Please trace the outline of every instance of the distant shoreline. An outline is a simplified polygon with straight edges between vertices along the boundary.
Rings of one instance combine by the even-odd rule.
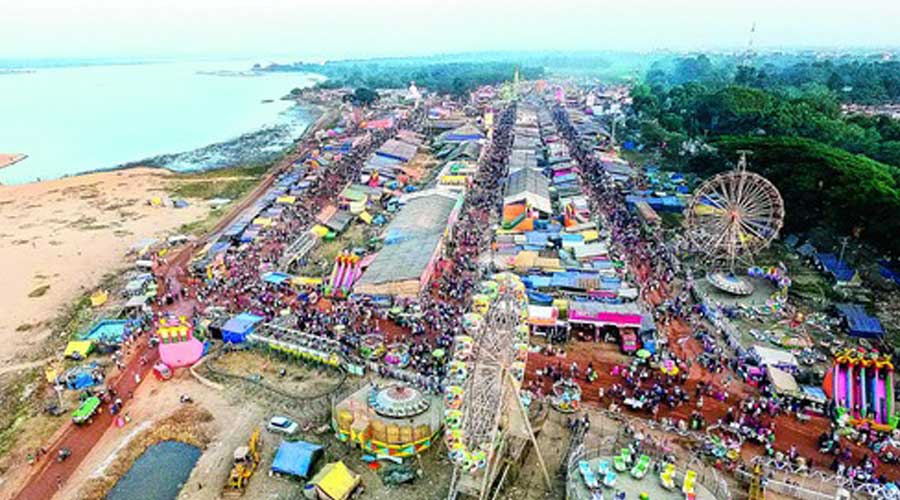
[[[22,154],[18,153],[12,154],[6,154],[0,153],[0,169],[12,166],[13,165],[28,158],[28,154]]]
[[[56,179],[72,178],[92,174],[140,168],[156,169],[177,175],[217,170],[246,165],[257,165],[274,162],[295,144],[306,136],[309,130],[326,111],[321,105],[297,102],[295,106],[308,117],[308,123],[300,134],[293,136],[287,125],[273,126],[245,133],[228,140],[209,144],[196,149],[175,153],[166,153],[107,167],[96,168],[52,178],[36,180],[31,182],[11,184],[16,185],[46,182]],[[173,168],[176,164],[195,163],[200,166],[196,168]],[[3,155],[0,155],[0,168],[6,167],[25,159],[27,155],[3,166]],[[280,142],[273,141],[273,136],[281,136]]]

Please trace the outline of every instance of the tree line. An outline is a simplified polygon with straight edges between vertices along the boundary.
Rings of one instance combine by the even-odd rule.
[[[627,119],[629,138],[673,166],[704,175],[730,168],[740,149],[753,150],[752,169],[768,177],[781,190],[786,203],[788,231],[803,231],[818,225],[861,237],[885,252],[900,256],[900,181],[900,122],[887,116],[845,115],[840,106],[851,98],[844,86],[836,91],[833,87],[873,74],[880,75],[875,81],[889,96],[894,95],[893,79],[900,76],[900,68],[893,62],[878,63],[867,60],[842,62],[802,61],[766,69],[742,66],[732,72],[727,64],[717,63],[705,55],[653,65],[642,82],[633,87],[633,115]]]

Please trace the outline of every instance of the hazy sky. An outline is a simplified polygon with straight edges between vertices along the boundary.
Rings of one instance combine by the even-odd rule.
[[[900,46],[900,0],[543,0],[19,0],[0,0],[0,58],[59,57],[164,57],[168,56],[265,57],[277,59],[403,55],[493,50],[546,50],[746,48],[752,22],[758,23],[753,45],[760,47]]]

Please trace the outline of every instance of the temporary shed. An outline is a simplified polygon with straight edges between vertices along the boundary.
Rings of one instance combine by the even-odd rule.
[[[773,366],[786,371],[794,371],[799,366],[796,357],[792,354],[784,350],[771,348],[758,345],[753,345],[750,350],[751,356],[756,359],[761,366]]]
[[[280,272],[267,272],[262,275],[263,281],[267,283],[278,285],[285,283],[291,280],[292,276],[288,274]]]
[[[408,161],[414,157],[417,151],[417,146],[409,143],[394,139],[386,141],[376,152],[376,155],[387,158],[397,160],[404,162]]]
[[[354,287],[356,294],[416,296],[430,279],[447,230],[456,221],[462,202],[461,194],[436,190],[432,190],[410,197],[406,205],[386,228],[382,236],[385,244]]]
[[[138,309],[142,308],[146,306],[149,299],[148,299],[146,295],[139,295],[131,297],[124,306],[125,309]]]
[[[856,276],[856,272],[848,263],[832,253],[817,253],[815,257],[817,262],[823,267],[825,271],[833,277],[837,283],[841,284],[853,281]]]
[[[245,341],[247,336],[255,329],[257,323],[261,322],[263,319],[262,317],[247,313],[242,313],[228,320],[222,328],[222,337],[224,342],[241,343]]]
[[[795,397],[800,397],[802,393],[793,375],[774,366],[768,366],[766,369],[767,376],[772,386],[776,393],[783,395]]]
[[[528,315],[527,324],[534,326],[556,326],[559,314],[557,308],[550,306],[528,305]]]
[[[568,318],[571,323],[593,324],[599,326],[608,325],[623,328],[640,328],[642,317],[641,311],[635,303],[609,304],[598,302],[584,302],[574,301],[569,304]]]
[[[503,202],[505,205],[525,202],[533,208],[545,214],[550,214],[552,210],[549,188],[549,181],[543,174],[536,170],[528,169],[521,169],[509,175]]]
[[[850,335],[855,337],[872,338],[881,338],[884,334],[884,329],[878,317],[870,316],[862,306],[855,304],[836,304],[836,308],[840,316]]]
[[[349,470],[343,462],[339,461],[334,463],[326,464],[312,479],[309,483],[314,485],[318,494],[319,500],[347,500],[360,483],[360,479],[358,475]]]
[[[459,142],[479,140],[485,138],[485,136],[478,128],[471,124],[466,124],[445,133],[438,137],[438,140],[445,142]]]
[[[606,244],[597,242],[599,243],[594,243],[574,246],[574,251],[576,259],[581,260],[586,260],[593,259],[607,255],[608,255],[608,248]]]
[[[83,359],[87,357],[93,349],[94,343],[88,340],[78,340],[76,341],[71,341],[68,343],[64,352],[64,357],[69,358]]]
[[[347,227],[353,219],[353,214],[347,211],[341,210],[331,216],[324,224],[328,228],[338,233],[342,233]]]
[[[276,473],[290,475],[300,477],[305,479],[309,477],[311,471],[315,463],[322,455],[323,446],[303,441],[282,441],[276,452],[275,456],[272,463],[271,470]]]

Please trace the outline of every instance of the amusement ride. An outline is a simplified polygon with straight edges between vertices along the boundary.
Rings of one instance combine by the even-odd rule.
[[[707,281],[716,288],[731,294],[744,296],[753,294],[753,285],[739,273],[739,265],[752,266],[754,256],[769,246],[778,235],[783,225],[785,213],[783,200],[777,188],[768,180],[760,175],[747,170],[747,150],[742,152],[736,169],[713,176],[698,187],[686,214],[687,235],[694,248],[698,250],[708,263]]]

